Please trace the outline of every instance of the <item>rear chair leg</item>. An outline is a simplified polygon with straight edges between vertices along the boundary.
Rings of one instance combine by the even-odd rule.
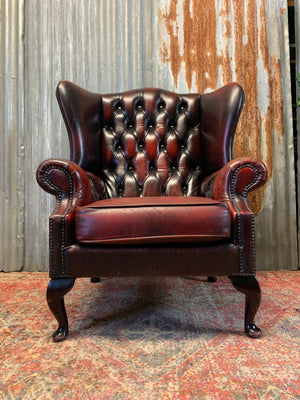
[[[213,283],[217,281],[217,277],[213,276],[208,276],[207,278],[208,282],[209,282]]]
[[[58,342],[62,341],[66,339],[68,334],[68,321],[64,301],[64,295],[68,293],[72,288],[74,286],[75,278],[68,279],[53,279],[49,282],[47,290],[47,299],[48,305],[59,325],[58,329],[53,333],[52,337],[54,342]]]
[[[93,277],[91,278],[90,279],[91,283],[97,283],[101,282],[101,281],[100,277]]]
[[[246,295],[245,318],[245,331],[248,337],[255,339],[261,337],[261,331],[254,323],[254,319],[260,304],[261,297],[261,293],[260,286],[258,282],[255,277],[232,277],[231,275],[230,279],[233,285],[237,290]]]

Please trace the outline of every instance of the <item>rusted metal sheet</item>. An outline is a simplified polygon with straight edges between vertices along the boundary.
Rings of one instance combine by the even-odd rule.
[[[59,80],[68,79],[92,91],[112,92],[141,87],[156,86],[171,90],[204,92],[213,90],[230,81],[237,81],[245,88],[246,102],[236,136],[234,155],[253,155],[264,160],[269,168],[269,181],[267,186],[252,196],[250,202],[257,216],[257,241],[258,265],[259,269],[295,268],[297,264],[295,195],[292,151],[292,124],[289,71],[287,9],[286,0],[214,0],[210,1],[190,0],[47,0],[40,2],[33,0],[1,0],[1,90],[0,94],[1,108],[1,203],[0,207],[1,229],[1,266],[9,270],[19,269],[24,265],[27,270],[48,270],[48,218],[55,201],[39,188],[34,177],[38,163],[48,157],[65,158],[69,156],[67,135],[55,97],[55,89]],[[17,119],[12,118],[12,111],[18,115]],[[17,65],[17,73],[12,71]]]
[[[258,235],[258,267],[264,269],[273,269],[289,267],[297,269],[297,253],[296,206],[294,180],[292,119],[289,72],[287,1],[262,0],[258,1],[223,0],[208,2],[193,0],[166,0],[160,11],[160,21],[162,28],[162,40],[160,52],[161,61],[169,66],[176,87],[199,92],[206,92],[232,81],[239,82],[245,90],[245,105],[237,131],[234,146],[234,155],[243,156],[249,155],[261,159],[266,163],[269,173],[269,184],[250,195],[249,202],[257,217]]]

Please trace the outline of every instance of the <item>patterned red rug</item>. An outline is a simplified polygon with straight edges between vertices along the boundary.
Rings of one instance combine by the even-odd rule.
[[[243,334],[244,296],[237,292],[226,278],[219,278],[216,283],[208,283],[203,279],[166,278],[148,279],[133,278],[127,279],[115,278],[94,285],[87,279],[78,279],[73,289],[66,297],[70,328],[68,341],[54,344],[50,338],[56,324],[45,301],[45,292],[48,279],[46,273],[22,273],[0,274],[0,342],[0,398],[4,400],[71,399],[183,399],[281,399],[300,399],[300,272],[277,272],[259,273],[258,278],[262,288],[262,301],[256,320],[263,332],[261,340],[251,340]]]

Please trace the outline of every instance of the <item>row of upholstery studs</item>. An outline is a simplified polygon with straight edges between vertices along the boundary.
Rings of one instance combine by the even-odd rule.
[[[115,108],[116,111],[119,112],[124,112],[127,111],[120,106],[121,105],[116,105]],[[186,110],[186,106],[180,106],[180,111],[183,112]],[[137,108],[140,111],[144,111],[142,106],[140,105],[138,105]],[[148,129],[153,129],[154,125],[150,123],[148,126]],[[160,112],[161,111],[165,108],[163,105],[160,105],[159,108]],[[169,129],[174,129],[176,125],[172,124],[169,127]],[[132,129],[133,127],[133,125],[131,124],[129,124],[129,129]],[[112,130],[113,130],[113,127],[109,126],[111,127],[106,127],[107,129]]]
[[[165,144],[161,143],[159,146],[159,148],[163,150],[166,147]],[[146,145],[140,144],[139,143],[138,148],[141,150],[143,150],[145,146]],[[120,151],[121,150],[123,150],[123,147],[120,145],[116,145],[116,149]],[[180,146],[183,151],[186,147],[187,146],[183,144]]]
[[[145,126],[145,130],[151,130],[155,129],[153,124],[151,122],[149,125]],[[175,125],[173,123],[169,125],[169,130],[173,130],[175,129]],[[109,126],[105,125],[105,129],[112,131],[114,130],[112,126]],[[133,124],[129,124],[127,129],[128,129],[132,130],[133,128]],[[189,130],[188,128],[187,131]]]
[[[199,171],[200,168],[198,167],[194,168],[190,168],[189,171],[191,173],[196,172],[194,171]],[[136,171],[132,165],[130,165],[127,167],[128,171]],[[157,169],[155,166],[151,165],[150,164],[149,169],[148,167],[149,171],[153,171]],[[173,172],[178,170],[179,169],[175,166],[170,166],[170,170],[173,171]],[[114,172],[114,168],[110,168],[109,167],[108,172],[112,173]]]
[[[124,189],[123,189],[117,185],[117,189],[116,187],[118,193],[120,194],[123,193]],[[188,187],[186,186],[182,186],[182,190],[184,194],[187,191]],[[139,192],[141,193],[143,191],[143,187],[139,186],[138,189]],[[161,190],[161,191],[163,194],[166,190],[167,189],[162,187]]]
[[[118,112],[122,111],[126,111],[127,110],[118,104],[120,103],[117,103],[114,108],[116,109],[114,110]],[[141,106],[143,105],[137,104],[140,102],[137,102],[136,109],[139,111],[145,111],[145,109]],[[182,102],[179,108],[180,108],[181,113],[187,109],[187,106],[186,105],[182,105]],[[165,109],[165,105],[160,104],[158,107],[159,110],[161,111]]]

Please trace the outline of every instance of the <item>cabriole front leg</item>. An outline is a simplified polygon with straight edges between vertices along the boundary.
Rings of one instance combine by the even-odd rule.
[[[74,285],[75,280],[73,277],[69,279],[53,279],[49,282],[47,290],[47,299],[48,305],[59,325],[57,330],[53,333],[52,337],[54,342],[57,342],[65,340],[68,334],[68,321],[64,301],[64,295],[70,291]]]
[[[255,277],[229,277],[233,285],[237,290],[246,295],[245,318],[245,331],[248,337],[255,339],[261,337],[261,331],[254,323],[254,319],[260,304],[261,297],[261,293],[260,286],[258,282]]]

